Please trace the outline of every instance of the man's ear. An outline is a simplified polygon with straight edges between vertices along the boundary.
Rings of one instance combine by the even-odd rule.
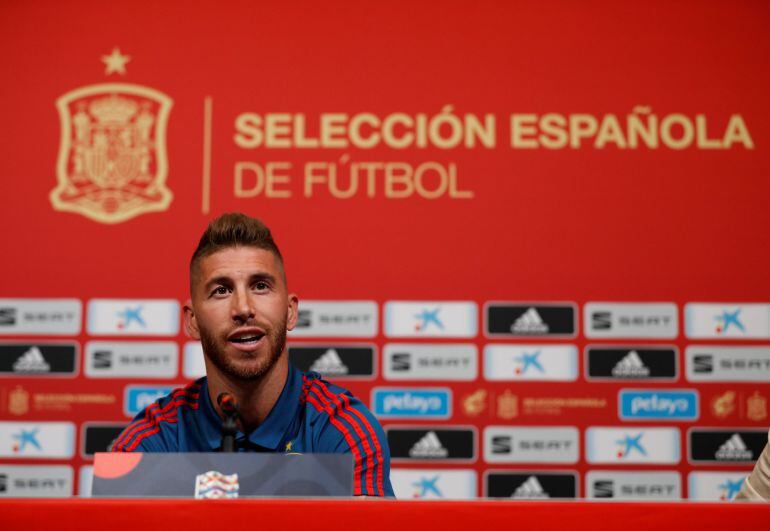
[[[298,296],[293,293],[289,293],[288,298],[287,318],[286,325],[287,331],[293,330],[296,324],[298,316]]]
[[[184,312],[184,320],[185,330],[187,334],[193,339],[200,340],[200,335],[198,326],[197,322],[192,306],[191,300],[189,298],[185,304],[183,308]]]

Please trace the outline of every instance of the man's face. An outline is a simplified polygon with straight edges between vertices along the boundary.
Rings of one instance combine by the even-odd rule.
[[[278,362],[285,347],[287,330],[293,329],[296,322],[298,298],[288,292],[281,263],[272,252],[254,247],[238,246],[222,250],[199,260],[194,272],[191,284],[192,306],[185,306],[185,324],[189,334],[196,339],[200,339],[206,355],[217,370],[234,380],[251,381],[260,379]]]

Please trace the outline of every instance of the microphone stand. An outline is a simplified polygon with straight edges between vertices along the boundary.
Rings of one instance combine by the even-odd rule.
[[[233,453],[236,451],[235,438],[237,431],[237,425],[238,409],[234,399],[229,393],[222,393],[218,396],[217,401],[221,409],[225,416],[222,427],[221,452],[226,453]]]

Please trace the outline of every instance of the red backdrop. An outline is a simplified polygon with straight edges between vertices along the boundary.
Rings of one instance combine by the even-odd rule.
[[[187,261],[206,222],[217,213],[238,209],[269,223],[285,256],[291,288],[308,300],[376,300],[380,305],[391,300],[543,301],[573,301],[580,306],[589,301],[668,301],[680,307],[691,301],[761,302],[770,300],[767,280],[769,208],[770,130],[767,105],[770,8],[763,2],[387,2],[185,2],[11,1],[0,7],[2,158],[0,297],[12,298],[172,298],[187,298]],[[112,224],[54,207],[49,194],[72,170],[57,170],[63,132],[55,101],[71,90],[104,83],[129,83],[158,90],[173,100],[165,137],[151,148],[168,155],[166,185],[174,197],[166,208]],[[382,121],[396,113],[433,120],[448,106],[458,118],[494,116],[494,142],[450,143],[451,123],[425,143],[400,148],[383,140],[373,146],[239,147],[236,120],[245,113],[302,115],[310,136],[318,137],[323,115],[370,113]],[[415,423],[483,426],[504,423],[494,415],[493,398],[507,388],[522,395],[607,398],[609,407],[564,418],[530,418],[526,424],[616,425],[618,383],[589,384],[581,372],[576,383],[490,383],[483,380],[454,384],[455,414],[449,421]],[[353,162],[405,163],[414,169],[427,162],[456,168],[456,196],[387,198],[383,173],[376,173],[373,198],[361,188],[350,199],[334,198],[326,184],[316,184],[307,198],[304,177],[309,162],[337,163],[343,178]],[[0,380],[5,395],[18,383],[31,392],[115,393],[112,405],[75,405],[64,411],[31,411],[20,417],[0,410],[3,420],[124,421],[121,396],[125,385],[146,380],[92,380],[81,372],[75,379],[28,378]],[[684,381],[682,355],[688,343],[681,328],[677,340],[656,342],[680,347],[679,381],[657,387],[701,389],[701,426],[766,426],[767,419],[709,417],[708,401],[727,390],[767,393],[767,384],[694,384]],[[292,197],[235,197],[235,167],[240,163],[291,163],[287,181],[276,186]],[[551,149],[536,139],[543,125],[537,118],[514,131],[511,115],[550,115],[588,127],[594,120],[605,137],[564,129],[566,145]],[[657,147],[632,143],[627,118],[633,114],[648,126],[655,115]],[[489,389],[489,409],[479,417],[465,416],[459,397],[481,388]],[[372,385],[401,385],[378,377],[374,382],[340,382],[367,400]],[[101,59],[116,48],[131,59],[111,73]],[[432,190],[441,183],[436,173],[427,173],[423,184]],[[683,462],[669,469],[685,473],[699,468]],[[582,315],[574,344],[583,351]],[[615,133],[606,116],[615,115],[623,131]],[[480,458],[470,466],[480,473],[490,467]],[[380,327],[375,342],[380,348],[387,342]],[[487,342],[481,333],[472,341],[482,349]],[[583,457],[571,470],[589,470]],[[79,454],[71,461],[76,468],[87,463]],[[84,329],[76,339],[82,346],[89,337]],[[157,179],[158,157],[148,171]],[[666,137],[662,123],[674,124]]]

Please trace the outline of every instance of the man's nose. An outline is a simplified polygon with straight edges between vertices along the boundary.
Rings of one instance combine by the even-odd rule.
[[[232,299],[233,302],[232,307],[232,318],[237,322],[245,322],[254,318],[256,311],[253,303],[253,299],[247,291],[243,290],[236,290]]]

